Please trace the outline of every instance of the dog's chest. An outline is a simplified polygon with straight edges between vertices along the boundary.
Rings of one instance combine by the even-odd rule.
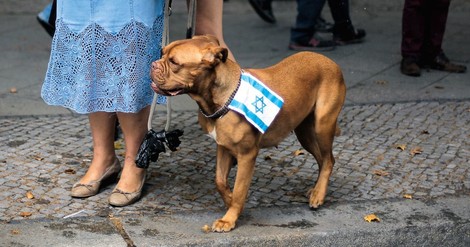
[[[209,131],[208,130],[207,136],[211,137],[213,140],[217,142],[217,139],[216,128],[217,127],[213,126],[213,129]]]

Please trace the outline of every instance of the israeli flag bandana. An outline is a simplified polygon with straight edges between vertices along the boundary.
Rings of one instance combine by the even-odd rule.
[[[246,119],[262,133],[266,131],[280,110],[284,102],[282,98],[270,89],[259,80],[250,74],[244,71],[242,71],[239,88],[228,107],[229,108],[245,116]]]

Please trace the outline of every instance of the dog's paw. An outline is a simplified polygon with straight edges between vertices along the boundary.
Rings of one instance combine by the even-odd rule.
[[[321,193],[317,190],[315,189],[313,189],[309,191],[310,196],[309,197],[309,206],[312,208],[316,209],[320,207],[324,203],[325,193]]]
[[[230,222],[222,220],[223,219],[219,219],[215,221],[212,226],[212,231],[215,232],[228,232],[235,228],[235,224],[234,222]]]
[[[315,200],[310,200],[309,206],[314,209],[316,209],[320,207],[322,204],[323,206],[324,201],[323,200],[319,200],[313,199]]]

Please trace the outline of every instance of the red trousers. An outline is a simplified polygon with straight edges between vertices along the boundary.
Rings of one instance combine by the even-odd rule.
[[[450,0],[405,0],[402,19],[402,35],[401,52],[403,57],[412,57],[418,59],[432,59],[442,52],[442,43],[445,30]]]

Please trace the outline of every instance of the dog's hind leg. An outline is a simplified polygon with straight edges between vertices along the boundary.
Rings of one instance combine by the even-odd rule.
[[[306,118],[295,130],[296,136],[301,144],[308,152],[312,153],[316,160],[319,167],[319,174],[315,185],[309,192],[309,205],[313,208],[317,208],[324,203],[324,199],[326,195],[330,176],[335,162],[332,151],[332,147],[336,126],[336,116],[332,116],[328,114],[325,115],[320,112],[315,112]]]

